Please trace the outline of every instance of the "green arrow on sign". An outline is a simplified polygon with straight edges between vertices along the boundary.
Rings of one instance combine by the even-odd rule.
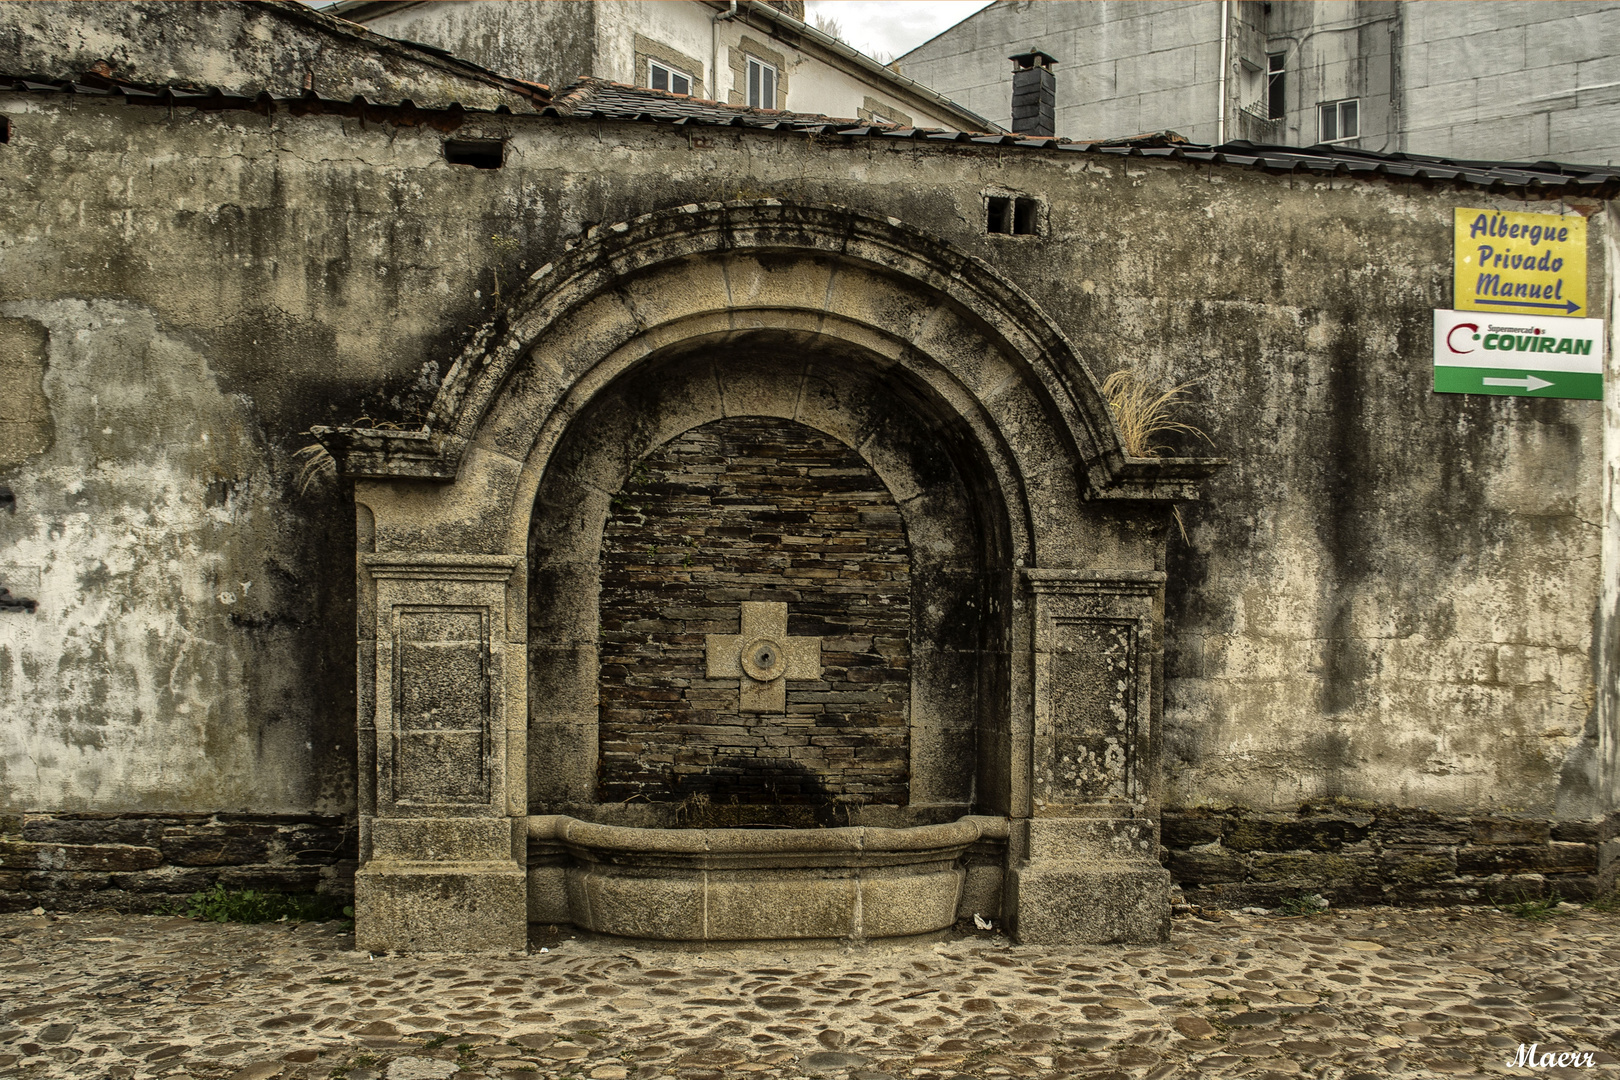
[[[1596,400],[1602,400],[1602,373],[1553,371],[1530,372],[1510,369],[1444,366],[1436,366],[1433,370],[1433,390],[1442,393],[1465,393],[1507,396],[1528,396]]]
[[[1535,376],[1531,375],[1523,378],[1506,378],[1484,377],[1481,382],[1487,386],[1510,386],[1524,388],[1528,393],[1555,384],[1551,382],[1543,380]]]

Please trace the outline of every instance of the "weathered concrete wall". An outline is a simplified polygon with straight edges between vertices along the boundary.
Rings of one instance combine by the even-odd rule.
[[[1034,48],[1057,58],[1057,135],[1078,139],[1114,138],[1148,131],[1173,130],[1196,142],[1216,142],[1220,116],[1221,4],[1149,0],[1110,0],[1073,4],[1053,4],[1031,0],[1008,0],[988,7],[899,58],[902,72],[1005,127],[1011,123],[1011,66],[1008,56]]]
[[[1431,0],[1402,4],[1400,74],[1403,133],[1399,149],[1462,157],[1500,156],[1529,160],[1557,160],[1602,165],[1620,158],[1620,6],[1612,0],[1590,0],[1552,5],[1514,0],[1504,3],[1455,6]]]
[[[537,108],[494,78],[459,60],[433,56],[298,4],[280,0],[203,5],[188,11],[162,0],[130,0],[90,14],[67,0],[41,0],[13,5],[0,19],[0,65],[8,75],[66,79],[97,72],[138,83],[209,88],[251,97],[263,91],[279,97],[313,93],[394,103],[410,98],[420,107],[443,107],[454,103],[473,108],[535,112]]]
[[[1593,636],[1600,609],[1602,410],[1593,402],[1432,395],[1429,310],[1450,305],[1450,218],[1455,205],[1555,211],[1559,205],[1452,191],[1050,154],[714,129],[696,143],[681,128],[472,115],[459,132],[508,138],[502,170],[447,165],[437,132],[327,117],[127,107],[114,101],[7,93],[0,100],[13,132],[0,154],[4,360],[0,382],[39,388],[6,427],[0,482],[16,494],[15,512],[0,507],[0,566],[38,592],[37,614],[0,613],[0,787],[8,810],[344,812],[353,805],[352,516],[341,490],[297,491],[295,455],[310,425],[369,416],[412,423],[465,336],[494,313],[525,270],[553,260],[586,225],[713,198],[762,196],[850,205],[893,216],[983,258],[1026,290],[1068,333],[1095,374],[1131,365],[1166,383],[1196,378],[1194,420],[1233,463],[1185,513],[1189,542],[1172,541],[1166,622],[1166,805],[1293,814],[1308,800],[1339,799],[1452,812],[1588,821],[1615,807],[1612,719],[1598,720]],[[1043,200],[1041,236],[985,236],[984,196],[994,190]],[[1592,216],[1591,303],[1607,304],[1609,219]]]
[[[1518,0],[1473,4],[1431,0],[1301,0],[1266,5],[1246,0],[1228,6],[1226,137],[1305,147],[1323,140],[1318,109],[1323,103],[1354,99],[1358,104],[1360,136],[1347,144],[1378,152],[1401,151],[1478,160],[1549,160],[1605,165],[1619,158],[1620,5],[1611,0],[1576,0],[1555,4]],[[1221,41],[1219,0],[1179,3],[1132,0],[1063,4],[1005,0],[984,9],[900,58],[904,73],[1005,125],[1010,115],[1010,53],[1036,47],[1058,58],[1058,134],[1076,138],[1116,138],[1144,131],[1172,129],[1197,142],[1217,140]],[[1264,103],[1269,54],[1284,55],[1285,114],[1271,123],[1257,123],[1239,110]]]
[[[509,3],[504,0],[473,0],[469,2],[422,4],[366,19],[366,27],[380,34],[437,47],[501,73],[546,84],[556,89],[582,76],[618,77],[597,72],[596,43],[599,4],[589,3]]]

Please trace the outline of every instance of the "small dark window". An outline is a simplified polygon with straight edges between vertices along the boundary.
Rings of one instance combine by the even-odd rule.
[[[988,201],[988,233],[1011,234],[1013,230],[1012,199],[1005,197],[991,197]]]
[[[504,162],[504,140],[447,140],[444,145],[446,159],[450,164],[467,165],[481,169],[500,169]]]
[[[1039,201],[1032,198],[991,196],[988,201],[987,232],[994,234],[1019,235],[1037,235],[1039,231]]]
[[[9,119],[0,117],[0,144],[9,143],[11,132],[11,124]]]
[[[1014,224],[1013,233],[1021,235],[1035,235],[1038,231],[1038,205],[1035,199],[1017,198],[1014,205]]]
[[[1283,119],[1286,113],[1285,52],[1268,55],[1269,64],[1267,94],[1268,119]]]

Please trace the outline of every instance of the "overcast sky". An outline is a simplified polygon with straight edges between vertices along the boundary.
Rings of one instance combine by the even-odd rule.
[[[806,0],[806,21],[814,27],[817,16],[837,21],[844,42],[866,54],[885,60],[900,56],[988,5],[992,0]]]

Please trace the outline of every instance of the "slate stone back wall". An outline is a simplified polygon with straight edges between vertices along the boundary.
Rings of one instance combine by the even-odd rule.
[[[1620,813],[1591,822],[1560,822],[1521,816],[1459,816],[1391,806],[1306,803],[1294,813],[1260,813],[1241,809],[1164,811],[1161,832],[1168,867],[1189,902],[1215,907],[1272,906],[1313,892],[1340,906],[1378,903],[1411,904],[1485,903],[1554,894],[1571,899],[1590,897],[1613,887],[1620,862]]]
[[[873,804],[904,804],[908,793],[910,563],[904,526],[892,497],[859,455],[832,437],[791,421],[753,417],[718,420],[680,436],[644,459],[616,497],[604,536],[602,561],[599,796],[602,801],[680,801],[701,793],[718,802],[818,805],[840,799]],[[738,634],[741,601],[787,602],[789,635],[822,637],[822,679],[787,681],[786,713],[740,713],[736,679],[706,679],[706,634]]]
[[[125,912],[148,912],[173,905],[218,883],[226,888],[288,893],[322,892],[337,896],[352,896],[356,833],[338,816],[175,813],[29,813],[0,816],[0,911],[27,910],[39,905],[51,910],[79,910],[109,907]]]

